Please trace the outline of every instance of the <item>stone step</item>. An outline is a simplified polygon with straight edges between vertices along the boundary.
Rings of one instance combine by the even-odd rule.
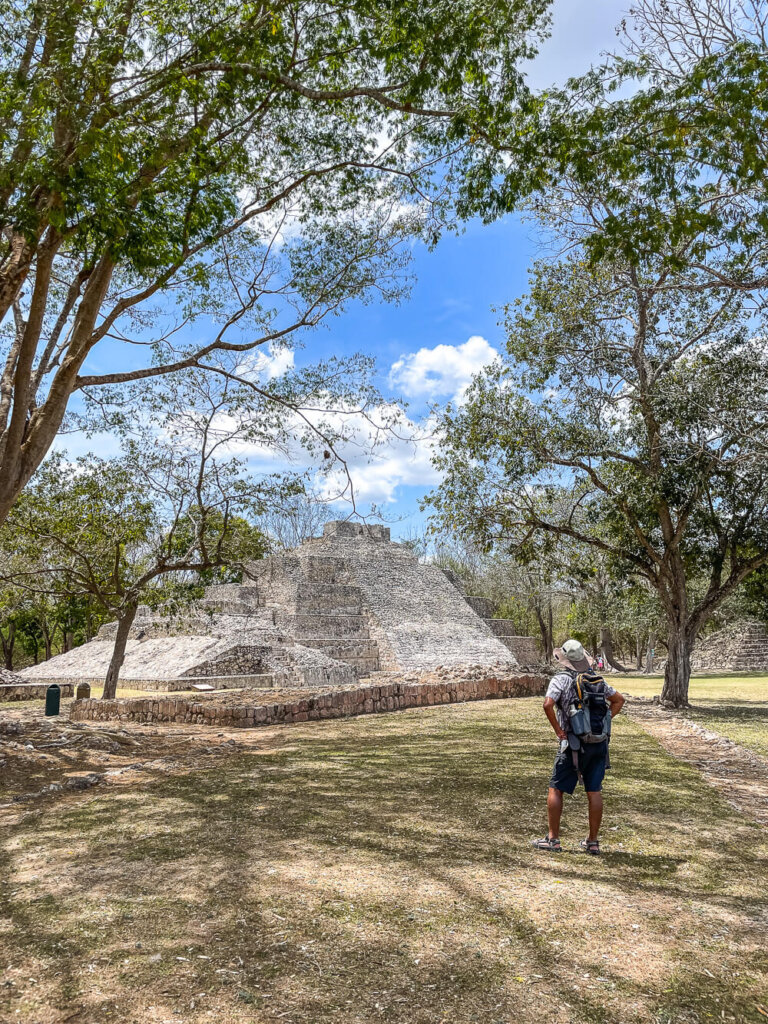
[[[497,637],[511,636],[515,636],[519,635],[516,629],[514,622],[511,620],[495,618],[485,618],[485,621]]]
[[[346,560],[340,557],[328,556],[318,556],[314,555],[302,557],[301,563],[305,579],[310,583],[345,584],[351,584],[353,580]]]
[[[344,662],[352,667],[358,677],[380,670],[380,660],[378,646],[375,640],[365,639],[313,638],[309,636],[296,641],[303,646],[322,650],[325,655],[338,661]]]
[[[365,617],[357,614],[301,613],[295,614],[277,610],[274,616],[274,622],[277,627],[286,631],[300,643],[307,638],[343,638],[347,637],[369,639],[369,631]]]
[[[233,584],[214,585],[207,587],[204,594],[204,601],[224,601],[249,602],[255,606],[264,605],[264,599],[257,586],[250,584]]]
[[[256,605],[243,601],[211,599],[204,598],[195,604],[199,607],[210,612],[217,612],[228,615],[237,616],[250,616],[267,611],[263,605]]]
[[[296,599],[296,613],[306,614],[319,613],[357,615],[361,614],[362,608],[362,593],[359,587],[347,584],[310,582],[298,584]]]
[[[472,595],[466,595],[466,601],[472,607],[475,612],[483,618],[489,619],[493,618],[494,613],[496,609],[496,603],[488,599],[483,597]]]
[[[378,657],[379,651],[376,640],[368,638],[310,637],[296,641],[302,645],[322,650],[331,658],[342,658],[346,653],[356,657]]]

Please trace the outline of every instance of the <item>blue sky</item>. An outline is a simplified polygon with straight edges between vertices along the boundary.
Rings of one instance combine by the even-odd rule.
[[[537,254],[535,227],[512,216],[488,226],[472,221],[459,236],[446,236],[432,252],[420,245],[415,248],[411,270],[416,279],[409,299],[399,306],[356,304],[307,339],[307,348],[296,355],[297,363],[330,356],[363,352],[376,357],[380,387],[386,393],[402,395],[409,401],[409,415],[417,429],[424,421],[429,403],[455,397],[475,373],[504,346],[496,308],[526,292],[527,270]],[[629,0],[555,0],[553,33],[528,71],[531,84],[538,89],[583,71],[616,42],[615,27],[626,9]],[[379,450],[373,461],[355,460],[352,466],[361,512],[375,503],[392,523],[393,537],[421,528],[420,499],[436,481],[426,445],[394,443]],[[106,371],[115,352],[101,345],[88,361],[91,372]],[[94,441],[70,436],[62,438],[60,444],[74,454],[94,447]],[[104,437],[97,443],[101,455],[108,454],[114,445]]]
[[[462,373],[465,378],[504,345],[496,308],[526,292],[527,270],[539,252],[534,226],[513,215],[490,225],[472,221],[459,236],[446,236],[432,252],[420,245],[415,249],[412,270],[417,278],[409,300],[399,306],[353,307],[312,340],[313,351],[347,353],[362,351],[376,356],[383,389],[402,393],[404,380],[408,383],[409,414],[418,422],[430,400],[445,400],[456,394]],[[628,0],[555,0],[553,31],[530,70],[530,83],[540,88],[582,72],[604,51],[616,45],[615,29],[627,8]],[[392,520],[393,537],[420,528],[423,520],[418,503],[432,481],[427,451],[406,445],[393,446],[381,452],[372,464],[357,466],[354,474],[362,503],[373,500]],[[392,376],[391,369],[399,363],[404,366]],[[419,394],[419,372],[425,384]]]

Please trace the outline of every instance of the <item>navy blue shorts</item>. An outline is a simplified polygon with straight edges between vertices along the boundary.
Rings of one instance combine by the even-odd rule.
[[[606,768],[608,744],[604,742],[594,744],[585,744],[579,755],[584,787],[587,792],[601,791]],[[578,775],[573,763],[573,758],[571,750],[567,750],[556,757],[552,776],[548,786],[569,794],[574,793],[578,780]]]

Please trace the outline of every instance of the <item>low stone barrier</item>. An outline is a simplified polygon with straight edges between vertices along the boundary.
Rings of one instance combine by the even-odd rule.
[[[160,679],[146,678],[136,679],[120,677],[119,687],[131,690],[143,690],[149,692],[171,692],[191,690],[198,684],[203,684],[217,690],[250,688],[259,689],[267,689],[286,684],[286,673],[266,673],[242,675],[180,677],[172,679]],[[93,687],[101,687],[104,683],[104,677],[81,676],[64,678],[52,677],[46,680],[34,678],[31,685],[41,685],[45,687],[56,681],[62,687],[62,696],[64,696],[64,687],[72,687],[84,682]]]
[[[70,719],[74,721],[96,721],[113,720],[155,723],[199,724],[220,727],[249,728],[337,718],[470,701],[543,695],[549,680],[540,675],[516,675],[518,676],[477,678],[464,681],[447,679],[427,682],[392,682],[337,690],[281,703],[256,703],[253,699],[231,704],[223,704],[204,699],[154,699],[138,698],[106,701],[98,699],[76,700],[70,707]]]
[[[50,680],[43,683],[0,684],[0,702],[22,701],[45,698],[47,687],[59,680]],[[73,683],[59,683],[61,690],[61,697],[72,697],[74,690]]]

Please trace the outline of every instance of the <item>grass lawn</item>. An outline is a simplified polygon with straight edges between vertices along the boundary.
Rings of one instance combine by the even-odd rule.
[[[749,674],[720,676],[711,675],[697,676],[692,679],[689,694],[692,707],[685,712],[686,717],[768,758],[768,675]],[[618,686],[625,692],[640,696],[653,696],[661,691],[662,679],[658,676],[622,676]]]
[[[672,759],[634,723],[617,720],[602,860],[573,852],[584,831],[585,799],[567,800],[563,855],[537,854],[527,843],[543,830],[544,799],[554,745],[537,700],[511,700],[452,706],[293,727],[247,737],[252,744],[208,769],[184,775],[171,773],[7,812],[0,854],[0,1022],[263,1024],[267,1022],[437,1024],[493,1024],[766,1021],[768,1017],[768,836],[737,814],[693,770]]]

